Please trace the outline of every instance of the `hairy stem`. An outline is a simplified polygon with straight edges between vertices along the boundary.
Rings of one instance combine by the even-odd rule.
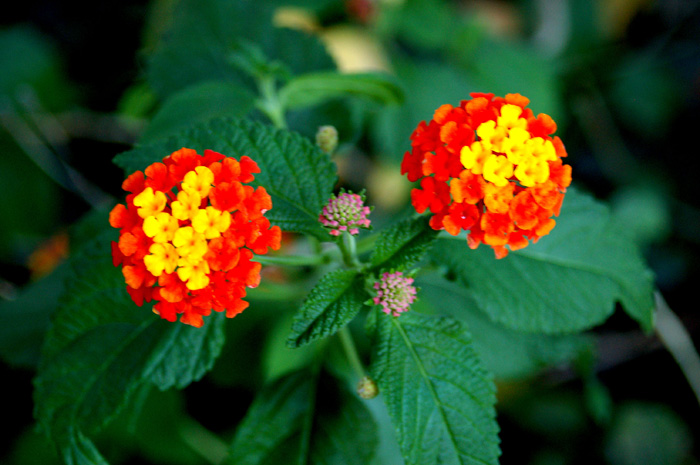
[[[355,238],[346,231],[342,233],[341,239],[339,245],[341,251],[344,264],[349,268],[359,268],[361,265],[357,255],[357,250]]]

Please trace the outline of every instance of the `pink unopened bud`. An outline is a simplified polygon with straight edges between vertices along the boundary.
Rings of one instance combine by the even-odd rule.
[[[374,284],[374,288],[377,292],[376,296],[372,299],[375,305],[380,305],[385,313],[397,316],[401,313],[408,311],[411,305],[416,299],[416,288],[412,285],[414,281],[412,277],[405,277],[402,272],[387,272],[383,273],[379,281]]]
[[[364,206],[364,195],[357,194],[346,192],[341,192],[337,197],[333,195],[326,206],[323,209],[319,217],[319,221],[328,229],[331,235],[338,236],[345,230],[352,235],[359,234],[359,228],[369,229],[370,225],[370,221],[367,217],[371,211],[370,207]]]

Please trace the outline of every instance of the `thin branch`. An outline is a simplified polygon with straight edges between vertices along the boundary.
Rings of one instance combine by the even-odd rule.
[[[682,371],[700,404],[700,357],[689,334],[679,318],[670,308],[665,301],[660,293],[656,291],[655,295],[656,305],[656,332],[661,341],[674,358]]]

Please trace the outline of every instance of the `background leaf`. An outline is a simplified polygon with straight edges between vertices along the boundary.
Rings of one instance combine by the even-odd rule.
[[[403,101],[403,92],[394,79],[387,75],[377,73],[355,74],[343,74],[336,72],[320,72],[305,74],[294,78],[279,90],[279,96],[285,108],[292,109],[314,105],[335,98],[352,96],[383,104],[397,104]]]
[[[227,463],[238,465],[250,465],[288,463],[303,465],[310,464],[365,465],[371,461],[377,444],[377,431],[373,418],[362,402],[336,379],[322,372],[318,373],[311,369],[305,369],[285,376],[265,387],[256,398],[236,433]]]
[[[495,419],[495,389],[490,375],[483,367],[472,345],[471,338],[458,321],[445,317],[439,318],[408,312],[395,319],[376,310],[368,321],[368,330],[373,341],[371,372],[378,384],[396,431],[399,445],[407,464],[443,463],[448,464],[497,464],[500,451],[498,445],[498,426]]]
[[[363,277],[356,270],[335,270],[322,278],[311,291],[295,316],[287,343],[288,347],[298,347],[309,343],[320,338],[331,336],[352,320],[359,312],[367,296],[363,288]]]
[[[470,292],[480,307],[492,320],[517,330],[550,333],[574,332],[584,330],[602,322],[612,313],[618,300],[622,303],[624,310],[646,330],[650,330],[653,323],[653,291],[651,275],[643,263],[635,246],[612,219],[607,209],[589,197],[572,189],[567,193],[557,225],[548,236],[522,250],[512,252],[504,259],[496,260],[491,249],[483,246],[472,252],[462,240],[448,239],[438,240],[431,252],[431,258],[436,265],[446,267]]]
[[[41,345],[50,323],[49,317],[55,308],[55,302],[64,289],[64,279],[68,271],[68,265],[62,264],[49,275],[25,287],[20,295],[14,300],[0,300],[0,356],[8,363],[35,369],[39,362]]]
[[[327,154],[323,153],[308,140],[298,134],[242,119],[219,118],[194,127],[164,141],[136,148],[115,157],[115,163],[130,173],[143,168],[182,147],[195,148],[201,155],[206,148],[240,159],[244,155],[249,156],[259,164],[262,172],[257,174],[254,184],[263,186],[272,197],[273,207],[265,216],[284,230],[312,234],[327,241],[328,235],[317,220],[320,211],[330,197],[336,181],[335,166]]]
[[[260,2],[252,0],[229,1],[225,0],[186,0],[179,2],[164,36],[151,57],[148,66],[148,80],[159,95],[166,96],[198,82],[213,80],[231,81],[246,84],[252,84],[228,58],[235,51],[241,41],[258,45],[270,60],[282,60],[295,74],[334,68],[335,64],[317,38],[297,31],[273,26],[272,19],[275,6],[273,2]]]
[[[412,307],[423,310],[426,306],[430,312],[450,316],[466,324],[470,330],[474,347],[488,370],[493,373],[497,381],[521,379],[528,376],[533,376],[548,367],[562,364],[573,360],[584,351],[592,349],[593,343],[592,338],[581,334],[549,335],[516,331],[493,322],[481,311],[468,289],[455,282],[450,282],[435,274],[418,275],[415,285],[420,288],[420,298]]]
[[[690,461],[691,443],[691,434],[687,427],[679,416],[672,409],[665,405],[637,402],[628,402],[621,405],[615,415],[612,427],[608,432],[605,442],[605,456],[611,465],[630,465],[642,463],[650,465],[679,465]]]
[[[224,81],[208,81],[195,84],[176,93],[166,100],[152,119],[141,138],[142,143],[173,135],[199,122],[205,122],[216,117],[243,117],[253,108],[255,96],[247,88]]]

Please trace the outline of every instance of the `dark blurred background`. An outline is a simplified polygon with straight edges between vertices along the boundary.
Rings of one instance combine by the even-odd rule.
[[[371,120],[351,141],[365,168],[361,176],[378,208],[390,214],[406,201],[407,183],[398,176],[398,166],[411,129],[441,103],[456,103],[470,91],[520,92],[530,97],[532,110],[553,115],[568,151],[576,186],[606,202],[627,227],[655,275],[658,288],[699,346],[700,322],[696,296],[700,248],[700,149],[693,137],[700,134],[700,2],[691,0],[615,0],[591,2],[583,0],[457,1],[420,0],[274,1],[282,5],[302,5],[313,19],[316,29],[343,70],[389,69],[407,89],[406,107]],[[0,299],[14,300],[26,285],[36,282],[71,253],[65,233],[76,220],[92,210],[111,206],[119,196],[123,174],[110,159],[133,145],[160,101],[144,80],[146,62],[176,2],[170,0],[93,2],[24,0],[3,11],[0,26]],[[699,463],[700,407],[679,368],[656,337],[641,334],[632,322],[619,312],[595,332],[600,337],[595,369],[605,395],[616,407],[614,421],[603,426],[587,419],[576,396],[582,383],[567,370],[551,372],[545,387],[509,406],[508,398],[521,387],[518,383],[499,385],[505,406],[501,418],[504,463],[556,464],[561,463]],[[0,440],[0,456],[13,461],[35,446],[50,460],[51,452],[31,431],[31,379],[36,361],[36,349],[6,359],[0,367],[6,397],[22,415],[3,416],[11,433]],[[303,24],[310,17],[292,9],[284,24]],[[219,428],[214,420],[198,419],[215,431]],[[349,179],[357,179],[358,173],[342,173]],[[193,390],[207,390],[206,380]],[[383,194],[389,185],[395,198]],[[617,453],[631,447],[633,455]]]

